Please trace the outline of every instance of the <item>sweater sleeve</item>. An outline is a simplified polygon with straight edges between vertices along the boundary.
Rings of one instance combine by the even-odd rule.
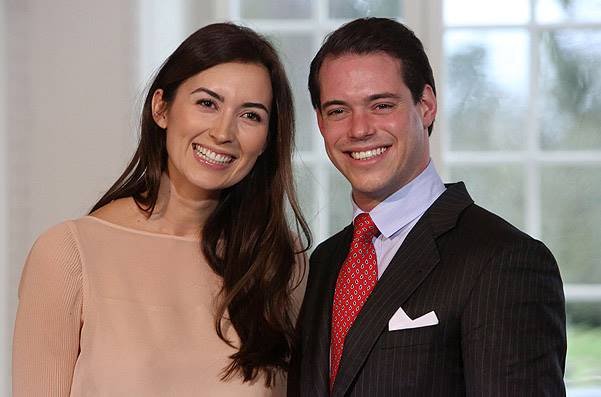
[[[82,321],[82,280],[81,259],[78,246],[68,223],[62,223],[52,228],[39,237],[30,251],[24,267],[19,288],[19,302],[16,319],[13,342],[13,396],[69,396],[75,364],[79,353],[79,338]]]

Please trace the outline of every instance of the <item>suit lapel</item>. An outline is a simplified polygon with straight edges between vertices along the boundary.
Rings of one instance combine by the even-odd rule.
[[[362,309],[346,337],[344,349],[332,396],[344,396],[381,334],[387,327],[389,320],[396,311],[412,294],[436,266],[440,260],[436,241],[437,237],[454,226],[460,212],[472,202],[462,183],[447,186],[448,188],[430,208],[413,228],[397,252]]]
[[[394,257],[385,273],[381,277],[348,333],[345,343],[339,371],[335,382],[333,396],[343,396],[362,366],[380,335],[387,326],[389,320],[399,307],[404,303],[438,263],[439,259],[438,252],[428,225],[424,223],[418,223],[414,228]]]

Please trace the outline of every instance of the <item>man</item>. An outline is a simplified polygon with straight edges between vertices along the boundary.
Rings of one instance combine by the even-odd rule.
[[[563,377],[566,348],[564,298],[561,278],[554,258],[544,245],[473,203],[462,182],[444,186],[429,157],[429,139],[437,109],[434,82],[430,65],[420,42],[409,29],[394,21],[380,18],[358,19],[332,32],[312,62],[308,85],[329,159],[351,184],[355,223],[319,245],[311,256],[307,290],[298,323],[298,338],[289,376],[289,396],[565,396]]]

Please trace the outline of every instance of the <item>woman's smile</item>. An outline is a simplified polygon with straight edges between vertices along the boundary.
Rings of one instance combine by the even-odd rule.
[[[193,143],[192,146],[195,157],[202,163],[206,163],[212,166],[217,166],[221,168],[225,168],[231,164],[235,159],[235,157],[231,155],[216,152],[202,145],[197,143]]]

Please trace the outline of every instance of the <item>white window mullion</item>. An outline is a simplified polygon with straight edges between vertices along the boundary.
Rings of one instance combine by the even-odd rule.
[[[175,0],[168,2],[160,0],[138,0],[139,28],[138,32],[139,50],[138,59],[139,57],[137,76],[139,91],[150,81],[152,75],[186,36],[186,8],[185,0]],[[156,29],[159,25],[162,29]]]
[[[213,0],[215,12],[214,18],[216,22],[235,20],[239,19],[239,7],[238,0]]]
[[[332,203],[329,199],[330,187],[330,179],[327,170],[327,156],[324,156],[325,152],[322,139],[318,130],[312,132],[312,169],[315,174],[316,183],[317,185],[315,202],[316,206],[316,222],[314,236],[316,244],[323,241],[329,237],[329,220],[330,214],[329,207]],[[328,6],[329,2],[326,0],[315,0],[313,4],[313,23],[316,27],[314,37],[314,53],[319,49],[326,34],[331,32]],[[306,65],[308,70],[310,65]]]
[[[529,78],[527,124],[525,127],[525,132],[527,136],[526,143],[526,147],[527,155],[524,163],[525,181],[524,185],[525,203],[525,218],[526,232],[536,238],[540,238],[541,234],[541,198],[540,189],[541,179],[538,160],[539,154],[539,132],[540,126],[538,114],[538,107],[537,96],[538,88],[539,54],[540,33],[536,25],[535,17],[536,5],[536,0],[530,0],[530,18],[528,27],[529,35]]]
[[[492,163],[490,164],[509,162],[525,162],[531,158],[537,164],[543,163],[548,164],[584,164],[597,165],[601,164],[601,151],[532,151],[525,150],[521,151],[449,151],[445,153],[445,161],[449,163]]]
[[[328,22],[329,12],[328,8],[328,4],[329,4],[327,0],[315,0],[313,3],[313,16],[316,21],[322,26]]]
[[[443,42],[444,32],[443,9],[442,0],[426,0],[419,2],[414,2],[408,1],[404,3],[406,14],[404,19],[407,23],[421,39],[429,58],[431,66],[433,70],[435,82],[437,89],[437,100],[438,110],[434,128],[430,140],[430,155],[436,165],[439,172],[444,175],[446,174],[444,158],[444,153],[449,147],[445,137],[449,135],[446,129],[446,121],[443,114],[444,104],[444,99],[443,89],[445,80],[444,71],[444,53]]]
[[[446,25],[446,29],[454,29],[458,30],[462,29],[471,30],[509,30],[522,29],[528,25],[522,24],[490,24],[486,25],[470,24],[456,24],[452,25]],[[592,29],[597,29],[601,28],[601,23],[587,23],[566,22],[562,23],[536,24],[536,26],[541,28],[554,30],[559,29],[581,29],[585,30]]]
[[[571,302],[601,302],[601,285],[597,284],[564,284],[564,292],[566,301]]]

